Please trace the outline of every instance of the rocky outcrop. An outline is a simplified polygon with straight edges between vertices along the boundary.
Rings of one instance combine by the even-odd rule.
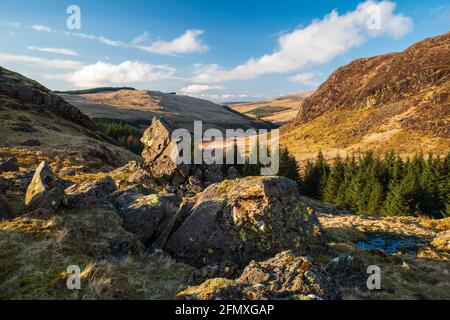
[[[374,107],[379,109],[384,106],[389,106],[385,111],[385,115],[379,113],[378,118],[394,116],[403,113],[399,126],[429,131],[437,135],[448,138],[450,134],[448,123],[449,109],[449,95],[448,88],[450,77],[450,32],[446,34],[424,40],[415,44],[402,52],[382,55],[369,58],[358,59],[336,70],[317,90],[313,95],[304,101],[294,122],[287,129],[292,128],[311,121],[328,112],[344,109],[361,109]],[[379,120],[372,116],[374,124]]]
[[[82,184],[69,186],[65,191],[67,195],[67,206],[70,208],[74,208],[85,209],[97,204],[101,204],[109,201],[109,196],[116,190],[116,186],[114,180],[110,176],[106,176],[106,177],[100,180],[90,181],[83,182]]]
[[[184,291],[178,294],[178,298],[187,299],[240,300],[291,299],[311,299],[315,300],[336,299],[339,295],[339,291],[333,279],[328,276],[326,272],[315,266],[311,258],[307,257],[297,256],[290,251],[286,251],[278,254],[272,258],[262,262],[252,261],[244,270],[241,276],[237,280],[219,281],[216,279],[209,280],[197,287],[191,287]],[[212,290],[205,290],[215,281],[219,284]]]
[[[190,285],[199,285],[206,281],[210,279],[217,278],[226,278],[230,279],[237,278],[239,274],[239,269],[237,265],[229,261],[225,261],[225,262],[217,264],[212,265],[208,265],[197,270],[193,272],[189,281]]]
[[[218,263],[228,260],[243,266],[251,260],[267,258],[283,250],[292,249],[296,251],[305,251],[315,240],[315,231],[318,227],[314,212],[309,212],[299,199],[299,191],[295,181],[282,177],[248,177],[236,180],[228,180],[210,186],[202,192],[180,228],[169,238],[166,248],[169,252],[183,259],[192,265],[199,266]]]
[[[19,171],[19,165],[17,160],[14,156],[3,161],[0,161],[0,173],[7,172],[14,172]]]
[[[148,244],[151,240],[156,238],[161,231],[161,225],[165,219],[169,219],[174,216],[177,211],[176,203],[170,195],[161,195],[153,194],[145,195],[133,190],[124,191],[114,196],[114,204],[117,209],[119,214],[123,221],[123,226],[125,230],[137,235],[140,240],[145,244]]]
[[[360,258],[353,256],[341,256],[335,258],[326,266],[325,270],[336,282],[340,288],[358,288],[362,290],[367,289],[366,285],[367,275],[364,264]]]
[[[154,117],[150,126],[144,133],[140,141],[144,144],[144,149],[142,155],[145,162],[145,167],[151,174],[154,178],[165,181],[182,193],[188,192],[197,193],[206,186],[224,179],[224,166],[220,165],[208,165],[176,164],[173,157],[178,154],[177,147],[177,141],[172,140],[172,133],[176,129],[163,118],[159,117]]]
[[[175,185],[177,185],[186,179],[189,173],[190,169],[189,165],[181,164],[180,166],[173,161],[173,155],[176,150],[176,141],[172,140],[171,136],[174,129],[164,118],[155,117],[152,121],[151,125],[144,133],[140,141],[144,144],[144,149],[142,155],[145,161],[145,165],[151,172],[154,177],[161,178]]]
[[[46,161],[42,161],[36,170],[32,180],[26,191],[25,202],[28,211],[33,211],[37,210],[43,212],[51,212],[56,210],[60,206],[64,199],[64,185],[54,174]]]
[[[45,107],[42,111],[53,113],[65,119],[73,122],[95,132],[97,129],[94,123],[85,115],[80,111],[46,88],[38,83],[19,74],[0,67],[0,96],[2,95],[18,101],[23,104],[27,104]]]

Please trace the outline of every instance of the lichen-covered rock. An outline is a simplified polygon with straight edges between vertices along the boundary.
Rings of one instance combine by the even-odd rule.
[[[27,211],[39,210],[43,212],[50,212],[55,210],[60,206],[64,199],[64,185],[54,174],[46,161],[42,161],[36,170],[32,180],[27,189],[25,197],[25,203],[27,207]]]
[[[131,185],[140,185],[146,188],[151,189],[156,188],[157,184],[155,180],[149,172],[142,168],[139,168],[131,173],[128,178],[127,182]]]
[[[144,252],[145,248],[136,236],[132,234],[121,235],[113,238],[109,241],[109,248],[113,256],[123,256],[140,254]]]
[[[116,186],[114,181],[109,175],[104,178],[99,180],[91,181],[86,181],[78,185],[73,185],[67,188],[65,191],[67,195],[67,206],[70,208],[88,208],[93,205],[98,204],[104,203],[109,201],[109,196],[116,190]]]
[[[123,221],[123,225],[124,229],[134,234],[145,244],[146,244],[160,233],[160,227],[165,219],[169,219],[176,213],[177,209],[170,196],[162,196],[155,194],[145,195],[131,190],[123,192],[115,197],[114,204],[117,209],[119,214]]]
[[[168,240],[173,233],[180,227],[188,215],[189,215],[190,211],[194,205],[194,201],[186,197],[180,205],[176,213],[171,217],[167,217],[161,224],[158,229],[158,235],[151,245],[151,249],[164,249]]]
[[[252,261],[244,270],[241,276],[234,281],[230,280],[224,281],[216,281],[219,279],[211,279],[199,286],[195,287],[191,287],[178,294],[178,298],[191,299],[218,299],[222,300],[235,299],[255,300],[276,299],[302,299],[305,297],[312,299],[336,299],[339,295],[339,291],[333,279],[313,263],[312,259],[308,257],[296,256],[290,251],[286,251],[278,254],[274,257],[262,262]],[[212,288],[212,283],[218,284]]]
[[[201,268],[193,272],[189,281],[190,285],[198,285],[209,279],[218,278],[225,278],[232,279],[237,277],[239,270],[237,265],[229,261],[226,261],[223,263],[213,265],[209,265]]]
[[[366,269],[362,261],[358,257],[352,256],[340,256],[331,260],[329,264],[325,267],[326,272],[335,280],[339,287],[356,288],[364,289],[366,282],[367,274],[365,273]]]
[[[150,126],[144,133],[141,140],[144,146],[142,154],[145,162],[145,166],[150,170],[153,176],[164,179],[169,182],[175,183],[179,185],[189,173],[189,165],[183,164],[176,164],[173,160],[173,155],[176,149],[177,144],[176,141],[172,140],[172,133],[174,129],[167,121],[159,117],[154,117]]]
[[[295,181],[282,177],[249,177],[235,180],[228,180],[210,186],[202,192],[188,216],[181,226],[170,238],[166,247],[168,251],[195,266],[200,266],[218,263],[228,260],[243,266],[253,259],[264,259],[284,250],[293,249],[297,251],[302,251],[308,248],[315,240],[314,231],[316,218],[314,212],[309,212],[299,199],[299,191]]]
[[[172,140],[172,134],[175,129],[164,118],[158,117],[154,117],[150,126],[144,133],[141,140],[144,146],[142,154],[145,164],[145,169],[148,170],[152,179],[168,184],[175,189],[177,193],[184,195],[186,193],[197,193],[209,184],[216,183],[224,179],[224,166],[217,164],[208,165],[204,164],[179,164],[175,163],[174,158],[178,155],[177,140]]]
[[[7,172],[14,172],[19,171],[19,165],[17,160],[14,156],[3,161],[0,161],[0,173]]]

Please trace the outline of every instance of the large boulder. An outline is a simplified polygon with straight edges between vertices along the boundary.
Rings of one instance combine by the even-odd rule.
[[[134,234],[145,244],[149,244],[149,241],[156,238],[161,231],[160,228],[164,221],[169,219],[174,216],[177,210],[176,203],[170,195],[161,195],[153,194],[145,195],[131,189],[121,192],[114,196],[113,202],[123,222],[124,229]]]
[[[0,173],[7,172],[14,172],[19,171],[19,165],[17,160],[14,156],[3,161],[0,161]]]
[[[331,260],[325,268],[325,271],[336,281],[337,285],[341,288],[357,288],[361,290],[367,289],[366,284],[367,275],[366,270],[366,266],[360,258],[353,256],[340,256]]]
[[[252,259],[258,260],[270,257],[283,250],[292,249],[296,251],[303,251],[316,241],[315,231],[318,227],[314,211],[309,211],[299,199],[298,187],[295,181],[282,177],[247,177],[234,180],[227,180],[210,186],[202,192],[180,228],[171,236],[166,246],[168,251],[195,266],[214,264],[229,260],[241,266],[245,266]]]
[[[60,206],[64,199],[64,185],[54,174],[46,161],[42,161],[37,168],[32,180],[27,189],[25,197],[25,202],[27,211],[39,210],[43,212],[54,211]]]
[[[251,300],[280,299],[312,299],[316,300],[331,299],[335,299],[339,297],[339,291],[333,279],[319,267],[315,266],[311,258],[307,257],[297,256],[290,251],[286,251],[278,254],[274,257],[262,262],[252,261],[244,270],[241,276],[237,280],[219,279],[211,279],[196,287],[191,287],[178,294],[178,297],[184,299],[209,299],[232,300],[240,299]]]
[[[221,181],[224,179],[225,166],[217,164],[210,165],[202,164],[177,164],[173,161],[178,152],[177,145],[178,141],[172,139],[172,134],[175,129],[164,118],[158,117],[154,117],[150,126],[144,133],[141,140],[144,146],[142,157],[144,158],[145,168],[151,173],[151,177],[167,182],[180,193],[184,195],[187,193],[197,193],[207,185]],[[143,173],[139,173],[137,177],[143,177]]]
[[[91,181],[86,181],[80,184],[76,184],[69,187],[65,190],[67,197],[67,203],[66,203],[69,208],[76,208],[85,209],[90,207],[94,205],[103,204],[109,201],[109,196],[116,190],[116,186],[114,180],[109,176],[107,176],[102,179]]]
[[[165,119],[158,117],[154,117],[150,126],[144,133],[141,140],[144,146],[142,154],[145,162],[145,166],[151,171],[152,175],[158,178],[162,178],[167,181],[179,184],[188,176],[190,170],[189,165],[181,164],[175,164],[172,156],[176,149],[177,143],[176,141],[172,140],[172,133],[174,129]]]

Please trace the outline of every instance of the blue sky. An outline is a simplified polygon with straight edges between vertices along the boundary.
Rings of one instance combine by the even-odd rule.
[[[313,90],[330,75],[333,70],[357,58],[401,50],[424,38],[448,32],[450,24],[450,4],[444,0],[401,0],[389,2],[337,0],[303,1],[205,0],[177,1],[50,1],[2,0],[0,4],[0,65],[35,79],[54,90],[62,90],[101,86],[131,86],[142,89],[173,91],[218,101],[252,100],[273,97],[293,92]],[[69,30],[66,25],[67,9],[71,5],[77,5],[81,11],[81,29]]]

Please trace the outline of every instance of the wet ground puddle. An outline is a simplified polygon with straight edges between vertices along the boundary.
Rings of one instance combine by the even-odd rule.
[[[372,233],[367,235],[366,239],[362,240],[358,240],[356,243],[357,246],[363,249],[378,249],[382,251],[387,254],[399,253],[414,254],[418,251],[418,247],[420,240],[419,238],[412,236],[401,236],[392,234],[382,233]]]

